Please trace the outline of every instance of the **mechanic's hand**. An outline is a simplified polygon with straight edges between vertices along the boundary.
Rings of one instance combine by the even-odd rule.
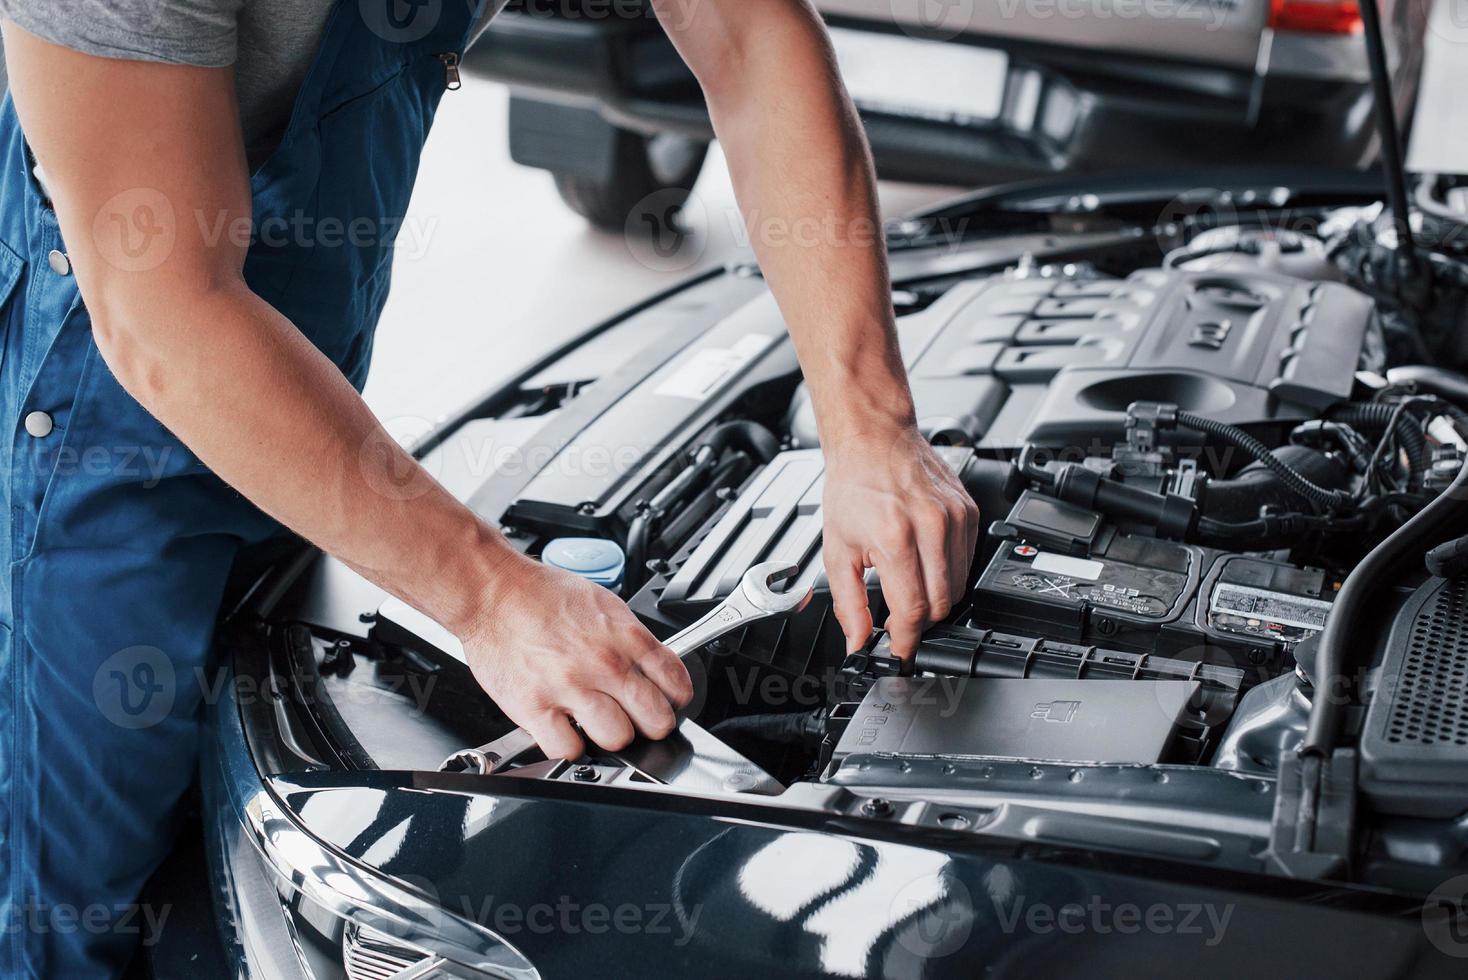
[[[504,565],[504,587],[495,589],[493,602],[461,639],[475,678],[509,717],[531,734],[548,758],[576,759],[584,750],[583,740],[571,724],[573,718],[596,745],[609,750],[621,749],[633,740],[635,732],[656,740],[667,736],[675,728],[675,709],[686,705],[694,695],[690,678],[681,660],[653,637],[615,593],[571,574],[516,555]]]
[[[905,428],[894,437],[851,442],[827,449],[827,474],[824,492],[824,560],[836,613],[852,653],[868,642],[873,624],[862,575],[867,567],[876,568],[890,615],[886,624],[894,654],[908,660],[914,653],[921,633],[928,624],[944,618],[964,594],[980,528],[978,508],[953,472],[914,428]]]

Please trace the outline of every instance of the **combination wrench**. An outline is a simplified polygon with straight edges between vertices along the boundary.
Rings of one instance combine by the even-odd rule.
[[[736,786],[751,792],[779,792],[778,784],[692,721],[680,717],[677,729],[665,741],[655,742],[639,737],[623,751],[605,753],[657,781],[666,783],[691,774],[700,784],[712,780],[725,787]],[[685,661],[700,649],[727,634],[759,622],[787,617],[805,608],[814,594],[810,587],[802,592],[776,592],[771,585],[794,575],[799,566],[781,562],[765,562],[750,568],[729,596],[694,623],[667,640],[664,645]],[[521,727],[483,746],[457,752],[442,763],[441,771],[489,774],[500,772],[535,748],[534,738]]]

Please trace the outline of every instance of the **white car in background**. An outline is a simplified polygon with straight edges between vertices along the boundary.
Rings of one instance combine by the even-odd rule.
[[[879,171],[886,178],[972,186],[1066,172],[1156,172],[1249,164],[1365,167],[1375,160],[1368,71],[1356,0],[816,0],[830,26],[846,84],[862,111]],[[510,146],[516,161],[552,172],[564,201],[598,225],[621,229],[645,199],[659,192],[660,205],[692,187],[713,133],[698,89],[645,3],[635,0],[516,0],[489,28],[468,60],[470,68],[511,86]],[[1381,0],[1387,55],[1398,112],[1409,119],[1421,68],[1422,41],[1431,0]]]

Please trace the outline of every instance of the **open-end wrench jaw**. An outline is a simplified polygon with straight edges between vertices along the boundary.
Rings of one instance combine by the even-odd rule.
[[[800,591],[776,592],[771,585],[795,576],[799,566],[784,562],[766,562],[751,567],[742,577],[738,588],[695,623],[666,640],[666,646],[684,660],[709,643],[729,633],[763,621],[787,617],[805,608],[814,594],[810,587]],[[660,782],[667,782],[670,773],[695,768],[695,763],[742,772],[746,769],[764,779],[757,784],[778,790],[778,784],[685,718],[680,720],[678,732],[662,752],[650,748],[651,743],[636,742],[624,752],[607,754],[622,760]],[[492,774],[501,771],[536,747],[534,741],[524,729],[516,729],[491,743],[454,754],[441,767],[444,771]],[[701,753],[681,752],[672,743],[701,745]]]
[[[665,641],[665,645],[681,658],[686,658],[709,643],[731,632],[764,620],[787,617],[804,608],[812,598],[813,588],[801,591],[777,592],[770,585],[792,577],[798,570],[798,566],[783,562],[765,562],[752,567],[745,572],[738,587],[724,600],[693,624]]]

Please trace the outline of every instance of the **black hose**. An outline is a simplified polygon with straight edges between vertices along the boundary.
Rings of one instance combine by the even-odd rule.
[[[1264,507],[1276,513],[1298,509],[1300,497],[1263,463],[1255,462],[1243,468],[1233,478],[1208,481],[1202,501],[1202,515],[1219,524],[1246,524],[1258,518]],[[1299,445],[1286,445],[1275,451],[1277,458],[1315,484],[1334,490],[1350,487],[1350,471],[1340,456],[1327,454],[1316,449]]]
[[[1398,411],[1398,405],[1379,403],[1354,403],[1341,406],[1329,413],[1331,419],[1359,428],[1370,427],[1382,433],[1390,426],[1408,459],[1411,486],[1418,486],[1430,465],[1430,451],[1419,421],[1406,412]]]
[[[1176,417],[1178,424],[1213,436],[1238,448],[1269,469],[1293,492],[1323,510],[1334,511],[1345,509],[1353,503],[1350,494],[1321,487],[1308,479],[1275,455],[1268,446],[1239,427],[1190,412],[1179,410]]]
[[[1461,522],[1468,513],[1468,464],[1463,467],[1447,489],[1374,549],[1351,572],[1337,596],[1319,641],[1316,663],[1316,695],[1313,699],[1305,736],[1297,754],[1325,759],[1331,754],[1341,729],[1346,708],[1345,687],[1353,648],[1372,633],[1362,627],[1372,593],[1383,585],[1393,583],[1414,564],[1421,564],[1426,551],[1462,533]]]
[[[722,738],[743,737],[779,744],[819,743],[825,734],[825,708],[802,712],[748,715],[727,718],[713,725],[709,731]]]
[[[713,428],[701,445],[711,447],[717,454],[732,445],[743,449],[762,463],[769,463],[780,451],[779,441],[765,426],[751,420],[738,420],[723,423]]]
[[[692,462],[649,501],[640,504],[628,527],[623,593],[631,595],[646,581],[647,573],[646,565],[654,535],[667,512],[680,503],[696,487],[707,473],[715,472],[720,456],[730,446],[742,449],[762,463],[769,463],[780,451],[779,441],[765,427],[751,420],[736,420],[716,425],[691,454]]]

